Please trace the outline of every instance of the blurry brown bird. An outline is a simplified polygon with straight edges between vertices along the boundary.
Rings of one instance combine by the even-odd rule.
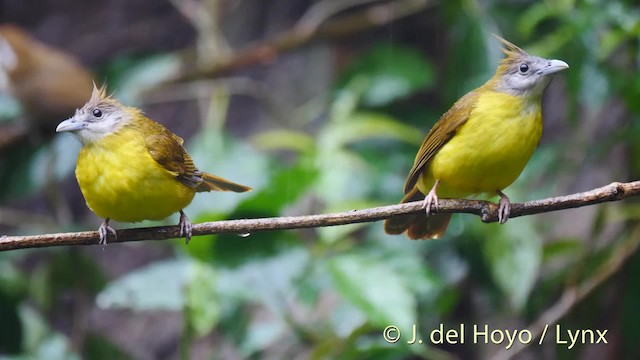
[[[0,91],[5,90],[19,101],[24,112],[26,123],[12,129],[0,132],[6,137],[10,133],[18,141],[28,135],[53,134],[59,119],[71,116],[76,108],[80,107],[87,101],[92,89],[92,78],[90,72],[71,55],[41,42],[16,25],[4,24],[0,26]]]

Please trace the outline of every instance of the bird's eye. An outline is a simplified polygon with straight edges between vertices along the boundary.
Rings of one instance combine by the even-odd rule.
[[[529,70],[529,66],[525,63],[521,63],[523,64],[520,64],[519,69],[520,73],[525,73]]]
[[[101,110],[96,108],[97,109],[94,109],[92,113],[94,117],[99,118],[103,115]]]

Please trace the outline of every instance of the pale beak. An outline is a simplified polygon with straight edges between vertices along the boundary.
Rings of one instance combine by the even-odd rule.
[[[552,59],[554,60],[549,60],[547,66],[539,70],[538,73],[542,76],[553,74],[566,69],[570,66],[565,62],[561,60]]]
[[[86,123],[82,122],[83,121],[78,121],[73,118],[71,118],[62,122],[57,126],[56,131],[56,132],[60,132],[75,131],[83,129],[86,127]]]

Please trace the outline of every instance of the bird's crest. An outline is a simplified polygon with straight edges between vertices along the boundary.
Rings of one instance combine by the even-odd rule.
[[[497,74],[502,74],[513,65],[521,61],[525,57],[529,56],[529,54],[514,44],[499,36],[494,34],[494,36],[503,44],[502,50],[507,57],[504,58],[498,68]]]
[[[106,83],[99,87],[94,82],[91,96],[87,103],[82,108],[92,108],[100,106],[103,106],[115,108],[121,108],[122,106],[117,100],[107,93]]]
[[[519,47],[503,38],[499,36],[494,34],[494,36],[505,46],[501,49],[507,56],[509,58],[521,56],[527,56],[528,54],[523,50]]]
[[[102,85],[102,86],[98,88],[94,81],[93,83],[93,90],[91,96],[91,97],[88,102],[89,103],[95,105],[96,105],[103,101],[113,100],[109,94],[107,94],[107,92],[106,85]]]
[[[117,100],[107,93],[106,84],[99,87],[93,81],[93,88],[92,93],[90,98],[87,102],[83,107],[76,110],[75,116],[79,116],[80,114],[89,112],[93,109],[100,106],[104,110],[114,111],[123,107]]]

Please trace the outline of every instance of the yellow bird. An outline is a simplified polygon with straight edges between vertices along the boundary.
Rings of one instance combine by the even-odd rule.
[[[60,123],[56,128],[57,132],[73,132],[83,145],[77,160],[76,175],[78,183],[89,208],[99,216],[105,219],[99,228],[100,244],[106,244],[108,233],[117,234],[108,224],[111,219],[123,222],[136,222],[144,220],[161,220],[176,212],[180,213],[180,237],[184,236],[188,244],[192,234],[192,226],[182,209],[191,202],[196,192],[217,191],[246,192],[252,188],[198,170],[183,145],[183,140],[160,124],[146,117],[139,109],[125,106],[106,94],[104,87],[100,89],[94,86],[90,100],[70,118]]]
[[[438,207],[438,198],[460,198],[483,193],[499,195],[499,220],[501,224],[508,220],[511,206],[509,199],[502,191],[516,180],[529,160],[540,140],[542,133],[541,97],[551,79],[551,75],[568,68],[568,64],[560,60],[550,60],[530,55],[515,45],[497,36],[502,43],[506,56],[498,67],[495,75],[483,85],[462,97],[446,112],[432,128],[421,145],[405,183],[403,203],[425,199],[423,205],[427,214],[416,214],[391,217],[385,221],[385,232],[389,234],[400,234],[406,231],[409,239],[425,239],[441,237],[447,228],[451,214],[430,214],[432,206]]]

